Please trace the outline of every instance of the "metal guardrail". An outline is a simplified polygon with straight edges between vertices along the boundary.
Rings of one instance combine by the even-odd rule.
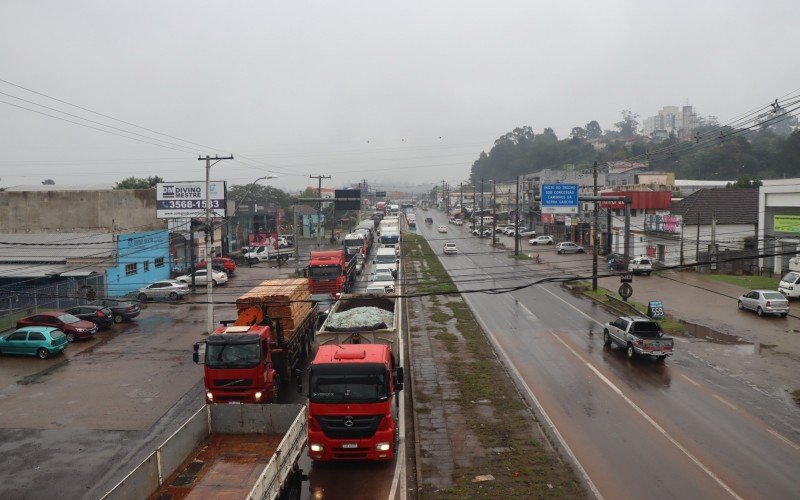
[[[640,316],[644,314],[629,303],[612,296],[606,294],[606,299],[610,302],[613,307],[626,313],[638,316]]]

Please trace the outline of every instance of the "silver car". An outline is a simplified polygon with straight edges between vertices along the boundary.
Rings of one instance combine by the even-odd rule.
[[[574,243],[570,242],[561,242],[556,246],[556,250],[558,254],[569,253],[583,253],[586,251],[582,247]]]
[[[741,310],[747,309],[755,311],[760,316],[767,314],[778,314],[783,317],[787,316],[789,312],[789,307],[787,298],[782,294],[776,291],[770,290],[753,290],[746,293],[738,298],[738,308]]]
[[[139,301],[143,302],[149,299],[166,298],[171,300],[175,300],[188,294],[190,289],[187,284],[174,280],[161,280],[153,283],[145,287],[139,289],[137,297]]]

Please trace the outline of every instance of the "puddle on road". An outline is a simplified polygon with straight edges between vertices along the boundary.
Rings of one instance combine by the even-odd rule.
[[[57,363],[39,372],[30,375],[29,374],[16,382],[20,385],[28,385],[32,384],[41,383],[45,381],[44,379],[53,374],[53,372],[69,363],[69,359],[63,359]]]
[[[704,326],[695,324],[680,320],[680,323],[684,326],[687,336],[694,338],[702,339],[714,343],[726,345],[752,345],[752,343],[744,340],[739,336],[723,333]]]

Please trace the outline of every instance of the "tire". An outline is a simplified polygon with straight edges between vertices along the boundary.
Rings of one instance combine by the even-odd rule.
[[[782,313],[779,315],[783,318],[786,318],[788,314],[789,313]]]
[[[175,291],[171,292],[170,292],[169,296],[170,300],[177,300],[178,296],[177,292],[173,292]]]
[[[113,319],[114,323],[119,324],[123,322],[124,321],[124,317],[122,315],[118,314],[114,314],[113,317]]]
[[[666,362],[665,361],[668,355],[662,355],[660,356],[656,356],[657,361],[660,363]]]
[[[647,271],[643,273],[645,276],[650,276],[651,272],[649,271]]]
[[[67,342],[71,343],[75,342],[76,338],[74,333],[70,332],[66,333]]]
[[[738,301],[737,306],[739,310],[744,310],[744,307],[742,302],[740,301]]]
[[[758,316],[761,317],[765,316],[764,315],[764,313],[763,309],[759,306],[756,311]]]
[[[636,356],[636,352],[631,343],[628,343],[626,351],[626,356],[627,354],[628,359],[634,359]]]
[[[557,254],[562,254],[563,253],[560,249],[559,251],[558,249]]]
[[[137,295],[137,299],[141,302],[145,302],[147,299],[147,295],[144,293],[140,293]]]
[[[580,249],[579,248],[578,253],[585,253],[585,250],[584,249]]]
[[[213,279],[212,280],[212,284],[214,287],[218,286],[218,284],[217,280]]]
[[[44,359],[42,360],[48,359],[50,354],[48,350],[44,348],[39,348],[37,351],[37,357],[40,359]]]
[[[604,329],[603,336],[603,344],[606,346],[610,346],[612,342],[610,335],[607,329]]]
[[[553,242],[547,242],[547,245],[553,245]]]

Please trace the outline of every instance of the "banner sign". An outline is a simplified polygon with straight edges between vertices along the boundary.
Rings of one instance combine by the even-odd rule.
[[[645,214],[644,225],[645,232],[659,232],[678,235],[681,234],[683,222],[682,215]]]
[[[775,232],[794,233],[800,233],[800,216],[794,215],[774,215],[774,221],[773,229]]]
[[[158,183],[156,188],[157,192],[157,218],[179,218],[204,217],[206,208],[206,182],[174,182],[172,183]],[[222,181],[209,182],[211,209],[211,217],[226,217],[226,183]]]
[[[570,214],[577,214],[578,210],[578,184],[541,184],[541,213]]]

